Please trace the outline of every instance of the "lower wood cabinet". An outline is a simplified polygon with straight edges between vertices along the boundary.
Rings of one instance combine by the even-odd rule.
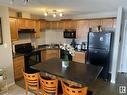
[[[41,58],[42,61],[47,60],[54,57],[59,58],[60,56],[60,50],[58,49],[50,49],[48,50],[42,50],[41,55],[42,60]]]
[[[76,62],[83,63],[85,63],[85,52],[75,52],[75,56],[73,56],[72,60]]]
[[[14,75],[14,79],[17,80],[23,77],[23,75],[22,71],[24,68],[24,56],[18,56],[20,57],[16,57],[13,59],[13,63]]]

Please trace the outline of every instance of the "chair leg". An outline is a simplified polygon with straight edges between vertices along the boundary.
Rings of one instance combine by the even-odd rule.
[[[28,88],[26,86],[26,95],[28,95]]]

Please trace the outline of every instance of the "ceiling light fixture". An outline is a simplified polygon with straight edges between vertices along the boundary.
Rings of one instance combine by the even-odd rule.
[[[45,11],[44,16],[47,16],[48,14],[48,12],[46,12]]]
[[[51,10],[51,11],[46,10],[44,13],[44,16],[52,15],[54,19],[55,18],[58,17],[56,16],[63,17],[63,12],[55,10]]]
[[[29,1],[30,0],[24,0],[24,4],[26,5]],[[13,4],[15,0],[10,0],[10,4]]]
[[[24,0],[24,4],[26,5],[29,1],[30,0]]]
[[[14,0],[10,0],[10,4],[13,4],[14,2]]]

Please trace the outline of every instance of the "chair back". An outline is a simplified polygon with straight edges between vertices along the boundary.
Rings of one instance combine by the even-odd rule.
[[[58,80],[57,79],[52,79],[48,77],[40,77],[41,90],[42,89],[42,91],[44,91],[45,93],[48,93],[46,95],[48,95],[48,94],[51,95],[52,93],[55,93],[53,95],[57,95]],[[43,92],[42,92],[43,93]]]
[[[89,88],[85,87],[68,87],[70,86],[65,83],[66,82],[61,81],[63,92],[64,95],[87,95],[87,89]]]
[[[26,89],[34,90],[36,90],[34,91],[39,90],[39,73],[28,74],[28,73],[23,72],[24,77],[25,81]]]

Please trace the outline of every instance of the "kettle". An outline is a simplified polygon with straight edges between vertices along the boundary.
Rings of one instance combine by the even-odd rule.
[[[84,42],[82,42],[81,47],[82,50],[85,50],[86,48],[86,43]]]

